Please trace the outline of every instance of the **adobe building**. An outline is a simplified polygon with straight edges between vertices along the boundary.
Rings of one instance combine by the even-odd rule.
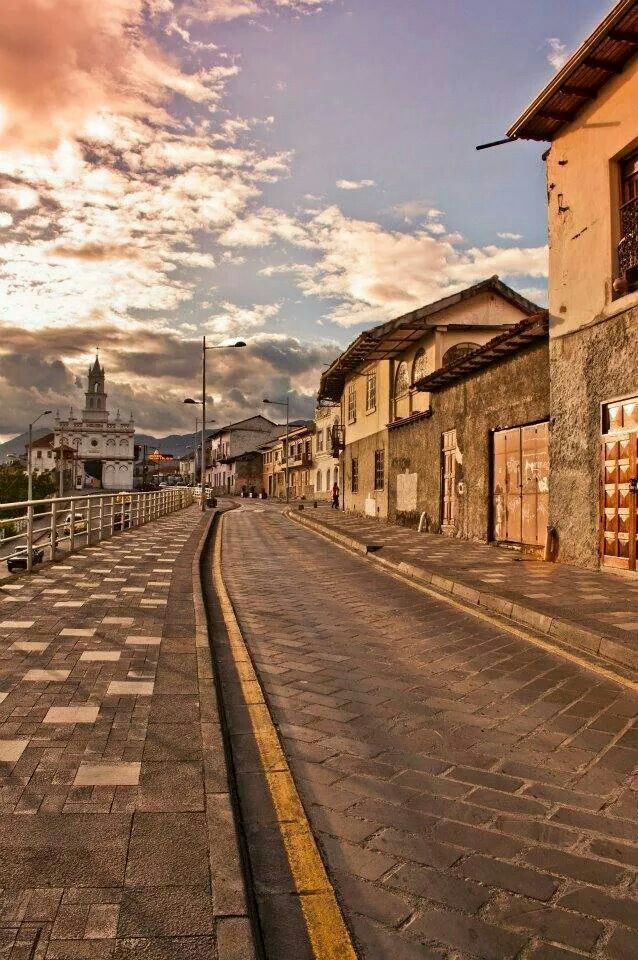
[[[340,406],[330,404],[323,406],[317,406],[315,413],[315,428],[313,448],[313,464],[314,498],[319,501],[331,500],[333,483],[339,484],[339,458],[334,456],[333,441],[335,428],[340,428]]]
[[[363,333],[340,355],[322,375],[318,396],[319,404],[339,403],[343,448],[341,459],[342,497],[345,509],[380,518],[389,517],[389,429],[394,423],[427,411],[431,402],[428,394],[414,390],[412,384],[430,373],[452,364],[502,332],[538,312],[539,307],[518,294],[495,276]],[[431,454],[438,463],[438,441]]]
[[[415,527],[424,513],[424,529],[468,540],[503,543],[543,554],[547,539],[549,399],[548,319],[544,311],[524,320],[472,352],[418,380],[413,387],[428,398],[428,408],[390,424],[388,465],[389,519]]]
[[[252,487],[258,495],[262,488],[262,459],[260,447],[277,436],[281,429],[279,425],[260,415],[255,415],[214,431],[206,441],[206,476],[208,484],[216,495],[232,494],[239,495],[245,487],[247,493]]]
[[[549,325],[551,457],[550,522],[557,530],[560,561],[636,572],[638,524],[638,61],[638,0],[621,0],[510,129],[509,137],[550,142],[546,156],[550,255],[549,276]]]

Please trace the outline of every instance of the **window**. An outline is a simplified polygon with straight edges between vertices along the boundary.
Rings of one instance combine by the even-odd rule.
[[[321,453],[324,449],[324,432],[323,427],[317,431],[316,437],[317,451]]]
[[[351,423],[355,422],[357,413],[356,408],[356,385],[352,383],[348,386],[347,409],[348,422]]]
[[[354,457],[351,461],[351,493],[358,493],[359,485],[359,478],[358,459]]]
[[[623,287],[617,291],[618,296],[638,288],[638,153],[635,153],[622,162],[620,169],[620,241],[618,247],[618,263],[620,276],[624,281]]]
[[[423,378],[426,373],[426,355],[424,349],[419,349],[416,354],[413,364],[412,382],[414,383]]]
[[[395,380],[395,389],[394,394],[395,398],[401,397],[407,393],[409,389],[409,382],[408,367],[405,362],[401,362],[397,369]]]
[[[375,450],[374,459],[374,490],[382,490],[384,487],[384,449]]]
[[[458,361],[479,347],[479,344],[471,342],[463,342],[455,345],[448,349],[444,355],[442,361],[442,366],[445,367],[450,365]]]
[[[326,490],[328,491],[330,490],[331,482],[331,471],[329,467],[326,471]]]
[[[321,492],[322,490],[322,475],[321,470],[317,471],[316,480],[316,492]]]
[[[39,448],[36,453],[37,460],[38,459],[42,459],[42,452]]]
[[[376,370],[368,373],[366,379],[366,412],[370,412],[376,410],[377,379]]]

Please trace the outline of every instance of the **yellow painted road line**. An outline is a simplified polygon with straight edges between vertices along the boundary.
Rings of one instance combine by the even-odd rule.
[[[434,589],[419,583],[410,577],[367,557],[363,556],[320,531],[296,519],[290,514],[285,515],[300,526],[356,558],[363,559],[374,565],[375,569],[430,597],[443,602],[478,619],[491,624],[553,655],[561,658],[606,680],[621,686],[638,694],[638,683],[607,669],[601,665],[586,659],[561,647],[552,644],[504,619],[488,614]]]
[[[318,960],[357,960],[357,956],[318,849],[265,700],[224,582],[222,570],[222,539],[224,519],[221,515],[215,539],[213,573],[214,584],[227,632],[231,651],[278,822],[291,873],[298,895],[314,957]]]

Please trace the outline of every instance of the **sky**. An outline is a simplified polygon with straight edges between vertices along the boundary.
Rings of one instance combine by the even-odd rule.
[[[248,347],[208,352],[209,394],[217,424],[263,411],[262,398],[291,396],[291,417],[310,417],[320,372],[360,331],[495,274],[538,303],[545,304],[547,264],[543,144],[516,143],[477,153],[475,145],[498,139],[610,8],[608,0],[491,0],[336,0],[2,0],[0,7],[0,439],[19,433],[42,409],[81,408],[87,366],[98,349],[106,369],[110,411],[133,412],[138,430],[159,435],[192,430],[193,414],[182,398],[200,392],[201,335],[214,345],[242,338]]]

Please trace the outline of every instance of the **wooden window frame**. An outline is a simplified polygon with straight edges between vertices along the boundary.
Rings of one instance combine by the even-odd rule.
[[[377,372],[376,369],[366,374],[366,413],[371,413],[376,410],[377,402]]]
[[[358,458],[351,458],[351,493],[356,494],[359,492],[359,467]]]
[[[374,490],[377,491],[383,490],[385,486],[385,448],[381,448],[374,451]]]
[[[357,405],[356,384],[352,383],[348,385],[347,404],[347,417],[348,423],[355,423],[357,418]]]

